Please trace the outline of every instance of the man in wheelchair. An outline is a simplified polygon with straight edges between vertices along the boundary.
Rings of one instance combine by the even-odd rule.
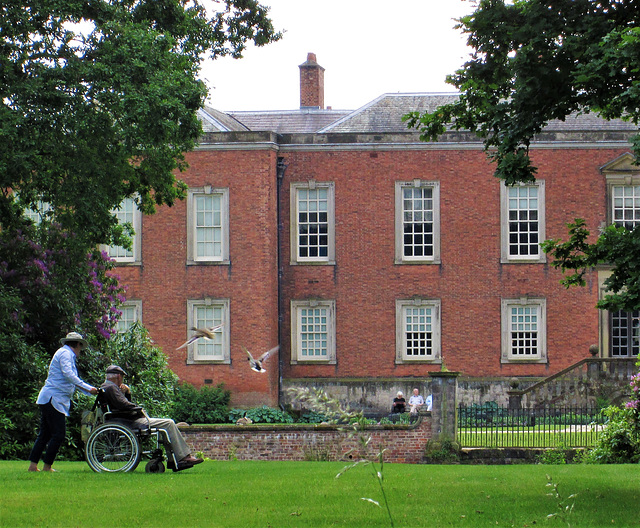
[[[123,383],[126,373],[120,366],[112,365],[106,369],[106,381],[101,385],[102,392],[99,399],[108,406],[110,413],[107,419],[111,421],[122,422],[135,429],[160,429],[166,431],[170,449],[173,453],[177,464],[176,470],[188,469],[204,461],[200,458],[197,458],[191,455],[190,450],[174,421],[170,419],[148,417],[145,410],[131,402],[131,392],[128,386]]]

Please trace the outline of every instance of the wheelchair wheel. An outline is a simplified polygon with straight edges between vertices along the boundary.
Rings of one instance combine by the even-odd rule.
[[[97,472],[121,472],[134,471],[140,462],[141,456],[140,444],[135,434],[126,426],[115,423],[111,424],[107,423],[100,426],[93,431],[86,444],[85,453],[86,459],[90,467]]]
[[[145,472],[150,473],[165,473],[165,467],[164,463],[160,460],[156,459],[153,459],[146,463]]]

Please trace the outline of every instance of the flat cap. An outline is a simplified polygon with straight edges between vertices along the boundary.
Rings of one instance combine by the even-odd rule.
[[[116,365],[111,365],[106,369],[106,373],[119,374],[126,376],[127,374],[122,368]]]

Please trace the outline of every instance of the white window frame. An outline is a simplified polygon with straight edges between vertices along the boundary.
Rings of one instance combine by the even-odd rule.
[[[547,261],[546,256],[540,245],[546,238],[545,201],[545,184],[544,180],[537,180],[533,183],[523,184],[517,184],[513,186],[507,186],[503,181],[500,185],[501,213],[501,263],[544,263]],[[538,219],[538,255],[514,255],[510,254],[509,197],[510,190],[516,190],[534,187],[538,189],[537,203]]]
[[[409,363],[433,363],[437,364],[441,363],[441,301],[438,299],[429,299],[416,298],[412,299],[406,299],[396,300],[396,364]],[[431,325],[431,353],[423,356],[416,356],[408,353],[407,330],[407,311],[421,308],[430,309]]]
[[[440,182],[436,181],[427,181],[416,179],[409,182],[395,181],[395,264],[441,264],[440,245]],[[404,191],[409,188],[414,189],[423,189],[430,188],[432,191],[432,238],[433,254],[425,256],[405,256],[404,229]]]
[[[501,340],[502,346],[501,363],[547,363],[547,342],[546,299],[542,298],[530,298],[525,297],[517,299],[503,299],[501,302]],[[512,308],[530,308],[537,307],[536,321],[537,343],[537,353],[529,355],[517,354],[513,354],[512,343]],[[522,324],[526,324],[525,320]]]
[[[24,216],[32,221],[35,225],[39,225],[48,212],[52,210],[52,207],[50,203],[41,200],[37,200],[37,209],[35,210],[28,208],[24,209]]]
[[[117,328],[117,333],[125,333],[134,323],[142,323],[142,300],[128,300],[122,304],[121,309],[123,313],[118,321]],[[123,321],[122,317],[124,316],[127,310],[133,312],[133,318],[127,318]]]
[[[229,264],[230,260],[229,251],[229,188],[214,188],[211,186],[204,186],[202,187],[189,189],[188,194],[188,199],[187,228],[188,232],[187,241],[187,264],[191,265],[210,264]],[[197,218],[196,202],[198,197],[203,195],[207,196],[216,195],[220,196],[220,237],[221,251],[220,255],[208,256],[197,256]]]
[[[335,265],[335,188],[333,182],[316,182],[314,179],[307,182],[296,182],[291,184],[290,189],[290,248],[291,252],[290,261],[291,265],[302,264],[306,264]],[[312,191],[318,189],[327,189],[327,256],[300,256],[299,231],[299,195],[301,190]]]
[[[141,244],[142,214],[135,202],[135,198],[125,198],[122,202],[119,209],[114,209],[110,212],[117,218],[120,224],[125,223],[120,216],[122,212],[121,208],[125,206],[131,207],[131,222],[134,232],[131,237],[132,241],[132,250],[126,250],[121,246],[105,246],[105,250],[114,261],[119,264],[141,264]]]
[[[335,336],[336,330],[335,304],[335,300],[291,300],[291,364],[299,364],[303,363],[312,364],[336,364]],[[326,355],[315,357],[303,355],[303,319],[308,309],[325,309],[326,321]]]
[[[615,182],[608,178],[607,183],[607,188],[609,200],[609,219],[610,223],[631,229],[640,224],[640,177],[627,178],[624,182]],[[623,213],[623,217],[627,211],[631,212],[634,218],[616,218],[618,210]]]
[[[230,317],[230,299],[220,299],[206,298],[195,300],[187,300],[187,316],[186,339],[193,335],[193,328],[214,326],[218,324],[225,323],[218,333],[216,331],[216,339],[214,343],[208,342],[204,339],[198,340],[187,346],[187,364],[230,364],[231,360],[230,355],[230,329],[229,325]],[[210,320],[205,323],[199,321],[197,316],[199,308],[217,309],[219,313],[219,317],[214,320]],[[215,344],[220,346],[221,351],[220,355],[214,356],[202,354],[201,350],[205,347]]]

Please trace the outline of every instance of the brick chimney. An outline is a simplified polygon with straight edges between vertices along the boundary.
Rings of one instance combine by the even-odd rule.
[[[308,53],[306,62],[300,65],[300,108],[324,108],[324,73],[325,69],[316,62],[316,57],[315,53]]]

